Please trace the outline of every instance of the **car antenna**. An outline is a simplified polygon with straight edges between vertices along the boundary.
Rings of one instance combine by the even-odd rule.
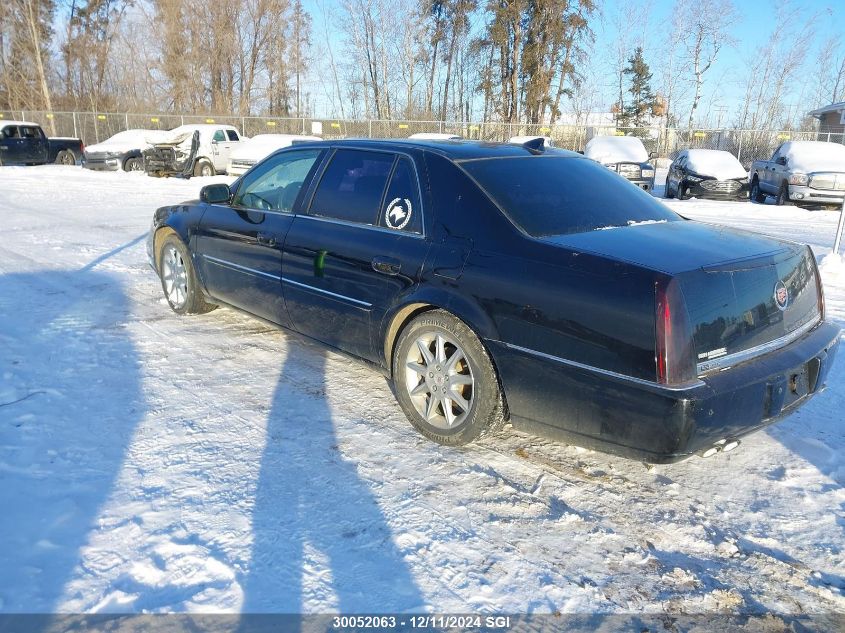
[[[527,140],[521,145],[533,153],[542,153],[545,148],[545,140],[541,137],[538,137]]]

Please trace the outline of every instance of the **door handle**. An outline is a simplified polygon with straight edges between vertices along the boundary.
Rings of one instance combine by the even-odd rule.
[[[374,271],[387,275],[394,276],[399,274],[401,267],[401,263],[399,260],[389,257],[376,256],[372,261],[372,267]]]
[[[257,240],[258,244],[264,246],[272,248],[276,246],[276,239],[274,235],[265,233],[257,233]]]

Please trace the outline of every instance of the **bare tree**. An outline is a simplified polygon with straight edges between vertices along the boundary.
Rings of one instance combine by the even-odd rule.
[[[691,129],[701,99],[705,76],[717,59],[723,48],[731,42],[729,30],[735,20],[736,10],[731,0],[682,0],[676,4],[676,12],[684,17],[681,41],[685,53],[683,60],[686,66],[686,71],[692,75],[693,93],[687,125]]]

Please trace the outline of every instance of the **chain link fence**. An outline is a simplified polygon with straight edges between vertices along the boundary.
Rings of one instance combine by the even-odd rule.
[[[311,134],[315,132],[326,139],[351,138],[403,138],[415,133],[428,132],[447,133],[470,139],[493,141],[505,141],[514,136],[549,136],[559,148],[582,152],[589,138],[599,135],[633,135],[641,138],[647,150],[664,159],[671,159],[679,150],[691,148],[721,149],[731,152],[747,167],[754,160],[770,157],[778,145],[786,140],[819,140],[845,144],[845,134],[811,131],[713,129],[688,129],[661,127],[625,128],[602,125],[597,126],[575,125],[512,124],[497,122],[463,122],[380,120],[353,120],[240,116],[226,115],[192,115],[25,111],[0,111],[0,120],[23,120],[39,123],[48,135],[80,138],[88,145],[100,142],[121,131],[132,129],[167,130],[185,124],[210,123],[233,125],[248,137],[266,133]]]

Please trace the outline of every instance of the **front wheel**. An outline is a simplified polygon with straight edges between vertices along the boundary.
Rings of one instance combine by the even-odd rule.
[[[678,185],[677,194],[677,200],[683,200],[687,199],[687,188],[686,184],[681,180]]]
[[[759,185],[759,181],[755,178],[752,182],[751,187],[749,194],[750,199],[754,202],[761,204],[765,202],[766,196],[760,189]]]
[[[125,172],[130,172],[144,171],[144,166],[143,159],[139,157],[129,157],[124,163],[123,168]]]
[[[489,356],[475,333],[455,316],[442,310],[432,310],[417,317],[401,332],[393,359],[393,382],[398,402],[414,427],[424,436],[438,443],[455,446],[469,443],[502,426],[504,422],[503,400],[495,370]]]
[[[165,238],[160,250],[158,267],[162,288],[166,298],[172,310],[178,314],[196,314],[208,312],[214,309],[215,305],[207,303],[199,287],[198,279],[192,264],[189,252],[180,239],[175,235],[170,235]]]
[[[666,199],[670,199],[674,198],[674,195],[671,190],[670,186],[670,182],[668,178],[667,179],[664,190],[664,196]]]
[[[205,177],[215,176],[215,171],[214,167],[210,161],[202,159],[196,163],[194,171],[194,176]]]

